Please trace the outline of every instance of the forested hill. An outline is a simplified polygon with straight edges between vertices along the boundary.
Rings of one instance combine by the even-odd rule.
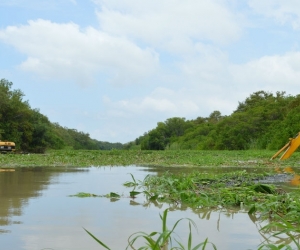
[[[61,149],[66,147],[76,149],[90,149],[95,150],[99,149],[104,150],[115,148],[120,149],[124,146],[120,143],[111,143],[98,141],[90,138],[89,134],[78,131],[74,129],[63,127],[56,123],[51,123],[47,117],[39,112],[37,109],[32,109],[27,101],[23,101],[24,94],[19,90],[13,90],[12,87],[13,83],[3,79],[0,82],[0,140],[5,141],[15,141],[17,150],[29,152],[43,152],[47,149]]]
[[[287,142],[289,138],[294,137],[300,130],[300,95],[294,96],[286,95],[285,92],[278,92],[274,94],[263,91],[259,91],[250,95],[245,101],[238,103],[237,108],[230,116],[224,116],[218,111],[214,111],[207,117],[199,117],[194,120],[187,120],[177,117],[167,119],[165,122],[158,122],[157,127],[146,133],[127,145],[127,148],[139,148],[147,150],[182,149],[201,149],[212,150],[216,149],[221,150],[270,149],[279,149]]]

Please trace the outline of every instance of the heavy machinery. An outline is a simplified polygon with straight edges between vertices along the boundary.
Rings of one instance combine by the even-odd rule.
[[[283,147],[274,155],[273,155],[271,159],[273,160],[275,158],[279,155],[285,150],[285,151],[280,158],[280,160],[288,159],[300,145],[300,131],[294,138],[290,138],[288,143]]]
[[[3,152],[11,152],[15,151],[15,143],[13,142],[5,141],[1,141],[0,139],[0,150],[1,154]]]

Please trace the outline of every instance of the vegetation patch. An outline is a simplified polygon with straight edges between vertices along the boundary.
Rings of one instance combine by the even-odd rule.
[[[90,193],[80,192],[74,195],[70,195],[70,197],[77,197],[81,198],[94,197],[98,197],[113,198],[118,198],[122,197],[118,194],[113,192],[108,193],[110,194],[102,195],[98,195]]]
[[[166,203],[174,209],[186,206],[196,209],[208,208],[213,209],[221,209],[242,208],[247,210],[251,214],[259,213],[260,217],[266,219],[273,219],[276,215],[288,221],[298,222],[300,210],[300,190],[287,191],[276,185],[269,183],[271,177],[275,179],[276,174],[272,173],[249,173],[245,171],[238,171],[222,174],[210,174],[199,171],[194,171],[190,173],[174,174],[167,172],[160,176],[148,175],[143,181],[137,180],[131,174],[132,180],[125,182],[124,186],[132,188],[128,196],[121,196],[114,192],[104,195],[98,195],[87,193],[80,193],[71,196],[82,197],[127,198],[134,198],[142,193],[145,196],[146,202],[159,203]],[[268,179],[268,183],[263,182]]]
[[[299,166],[300,158],[300,152],[295,152],[291,158],[285,161],[269,160],[276,151],[264,150],[249,150],[245,151],[237,150],[228,151],[224,150],[181,150],[175,151],[171,150],[159,151],[146,151],[124,150],[101,151],[89,150],[51,150],[43,154],[0,154],[0,168],[5,168],[45,166],[79,167],[100,166],[118,166],[139,165],[148,166],[171,167],[184,167],[188,168],[209,167],[219,168],[234,167],[246,169],[249,168],[254,168],[253,171],[269,168],[271,172],[275,170],[282,171],[288,166],[295,169]]]

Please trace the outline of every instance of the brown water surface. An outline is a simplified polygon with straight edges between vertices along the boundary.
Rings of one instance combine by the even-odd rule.
[[[121,185],[127,181],[131,181],[130,172],[138,180],[143,180],[147,174],[160,174],[165,171],[191,171],[183,168],[174,168],[166,169],[135,166],[125,167],[101,167],[79,168],[18,168],[14,171],[0,171],[0,250],[32,250],[51,249],[55,250],[94,249],[103,249],[93,239],[84,232],[83,227],[87,229],[113,249],[126,249],[128,236],[135,232],[143,231],[148,233],[161,230],[161,224],[159,216],[167,206],[167,204],[147,203],[143,196],[133,199],[129,198],[129,189]],[[259,230],[262,225],[258,223],[254,217],[249,217],[246,211],[223,211],[219,210],[211,211],[204,210],[194,211],[186,207],[173,207],[168,215],[168,221],[169,229],[178,219],[186,217],[193,219],[197,223],[198,231],[193,233],[194,246],[207,238],[220,249],[256,249],[266,236],[260,234]],[[117,201],[106,198],[93,197],[89,198],[68,197],[79,192],[83,192],[104,195],[114,191],[123,197]],[[176,230],[179,241],[187,245],[188,223],[184,221]]]

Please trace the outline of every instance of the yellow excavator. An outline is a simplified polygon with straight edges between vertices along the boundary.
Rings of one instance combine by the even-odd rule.
[[[3,152],[11,152],[15,151],[15,143],[13,142],[5,141],[1,141],[0,139],[0,150],[1,154]]]
[[[288,159],[300,145],[300,131],[294,138],[290,138],[288,143],[283,147],[274,155],[272,156],[271,160],[275,159],[278,155],[280,155],[285,149],[285,151],[280,158],[280,160]]]

